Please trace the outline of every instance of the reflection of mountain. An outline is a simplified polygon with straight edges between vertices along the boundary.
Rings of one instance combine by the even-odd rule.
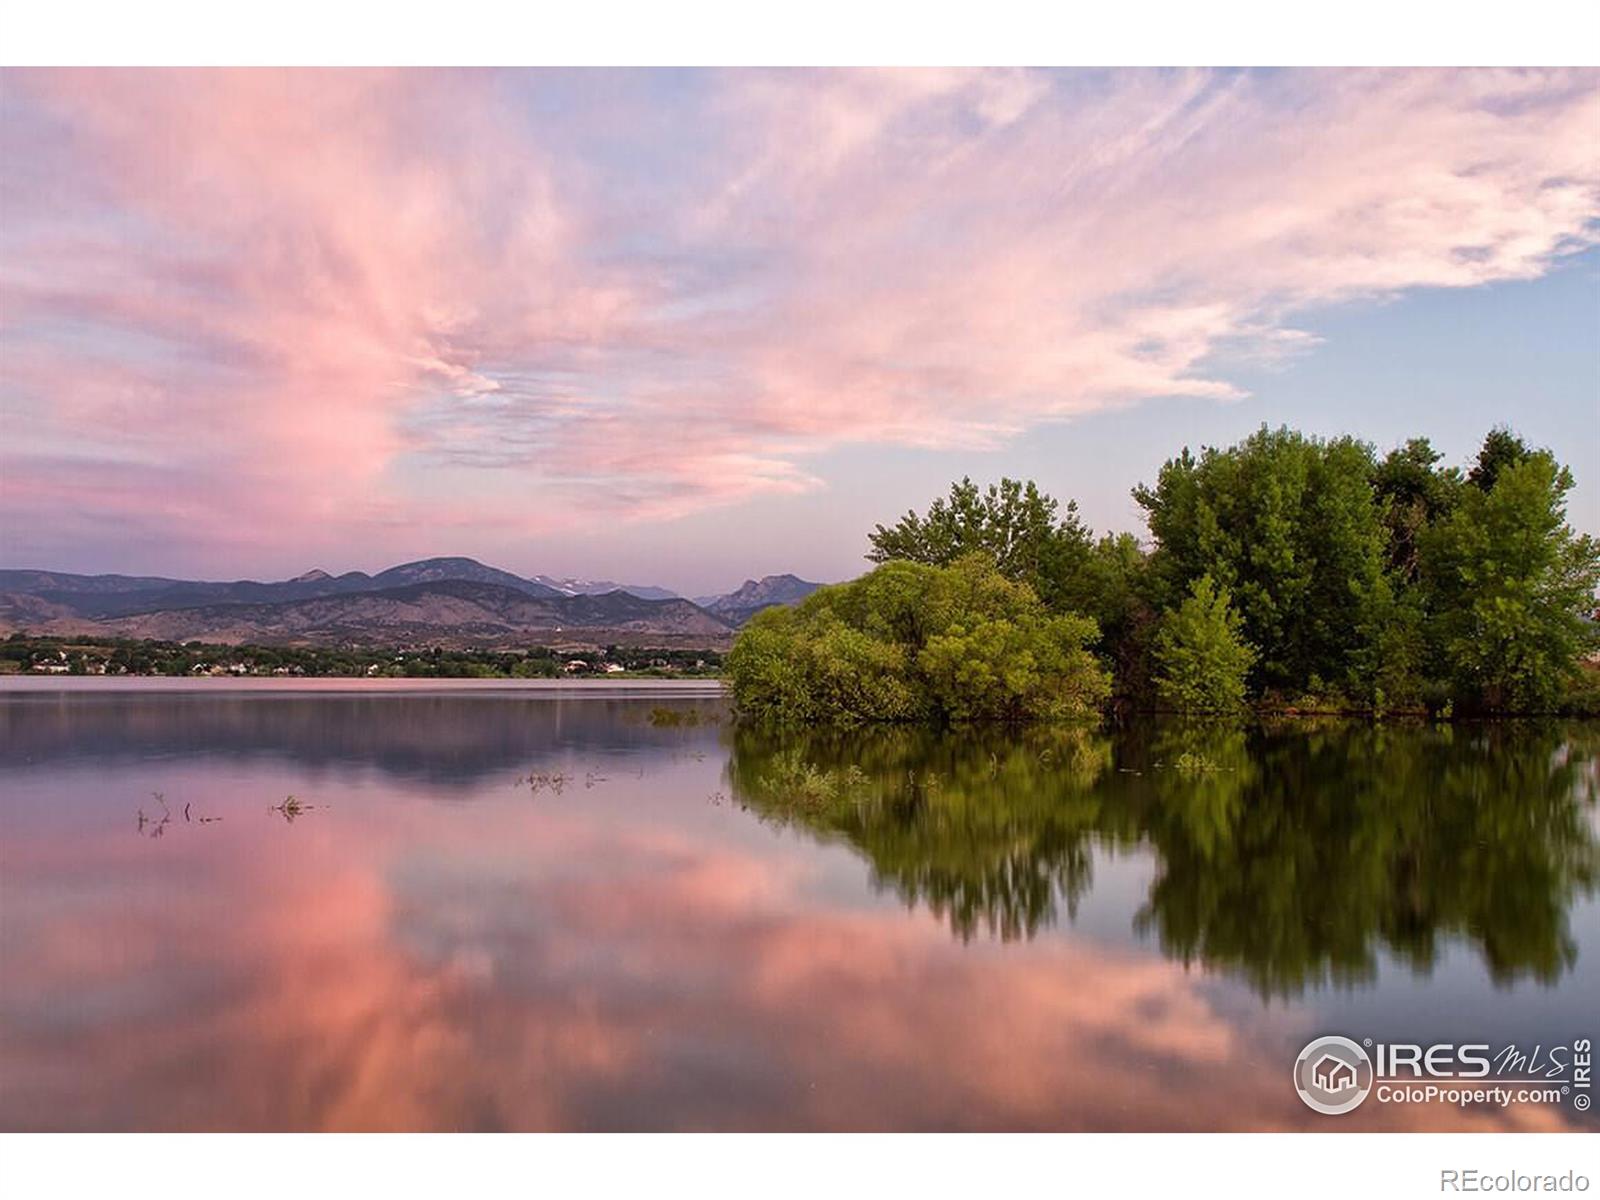
[[[1596,891],[1600,854],[1593,823],[1600,738],[1588,727],[1494,726],[1472,731],[1339,725],[1316,728],[1139,727],[1110,737],[1083,732],[1005,738],[895,731],[836,735],[738,731],[730,770],[735,795],[762,815],[847,842],[869,859],[877,882],[943,915],[963,939],[983,928],[1006,939],[1033,935],[1064,906],[1070,915],[1089,885],[1094,846],[1151,847],[1159,865],[1137,924],[1174,957],[1239,974],[1264,994],[1289,994],[1330,980],[1348,984],[1372,980],[1380,950],[1426,972],[1451,941],[1472,945],[1497,981],[1558,979],[1576,956],[1567,920],[1572,900]]]
[[[68,761],[109,769],[143,759],[280,759],[314,766],[375,768],[395,777],[422,780],[436,787],[467,787],[493,774],[531,766],[548,754],[677,748],[689,737],[715,739],[714,727],[657,729],[646,719],[653,705],[682,711],[719,709],[718,703],[667,698],[647,701],[589,697],[570,699],[484,692],[463,694],[268,695],[183,693],[143,696],[123,694],[58,702],[48,695],[11,697],[0,706],[0,773]]]

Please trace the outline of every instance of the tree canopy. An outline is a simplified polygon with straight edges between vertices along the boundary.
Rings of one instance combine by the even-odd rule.
[[[1228,590],[1242,618],[1244,637],[1259,650],[1254,682],[1264,688],[1304,688],[1313,676],[1347,683],[1347,655],[1361,643],[1362,618],[1383,571],[1385,538],[1372,479],[1376,465],[1370,447],[1349,437],[1326,441],[1285,429],[1262,429],[1231,449],[1206,448],[1197,459],[1186,450],[1161,468],[1155,487],[1136,487],[1133,497],[1144,508],[1155,545],[1151,564],[1160,608],[1179,604],[1193,582],[1206,575]]]
[[[1592,537],[1575,535],[1564,519],[1565,496],[1573,484],[1571,473],[1542,451],[1499,462],[1492,470],[1493,484],[1466,487],[1452,514],[1427,532],[1422,544],[1423,572],[1437,658],[1458,695],[1475,699],[1488,709],[1550,709],[1578,671],[1579,658],[1596,646],[1595,591],[1600,581],[1600,547]]]
[[[968,554],[947,567],[905,562],[889,562],[853,583],[824,588],[793,608],[771,608],[752,618],[727,658],[727,674],[737,706],[749,715],[806,723],[1032,721],[1094,715],[1109,692],[1109,678],[1087,648],[1097,634],[1091,618],[1050,613],[1028,585],[1007,579],[985,554]]]
[[[1194,582],[1184,603],[1166,615],[1156,636],[1155,655],[1158,671],[1155,683],[1158,698],[1167,706],[1184,712],[1223,712],[1240,709],[1246,700],[1246,678],[1256,653],[1241,635],[1242,620],[1231,607],[1228,593],[1207,575]]]
[[[1003,577],[1027,585],[1054,607],[1058,582],[1075,573],[1089,554],[1092,539],[1077,515],[1075,502],[1068,502],[1063,515],[1058,501],[1040,490],[1035,483],[1006,478],[982,491],[966,476],[944,497],[933,500],[925,517],[909,511],[892,528],[879,524],[869,536],[869,562],[903,561],[944,567],[971,553],[987,554]]]
[[[1148,520],[1148,544],[1127,533],[1094,536],[1076,512],[1031,482],[1006,478],[983,489],[966,477],[926,509],[871,531],[867,558],[880,566],[855,584],[826,590],[798,610],[767,613],[742,632],[729,665],[743,708],[805,720],[1021,720],[1083,711],[1110,688],[1118,707],[1218,711],[1246,704],[1302,710],[1600,712],[1600,670],[1582,665],[1600,641],[1595,615],[1600,549],[1565,523],[1572,474],[1547,451],[1531,449],[1507,428],[1491,429],[1468,470],[1447,466],[1428,438],[1414,437],[1384,454],[1351,436],[1327,439],[1265,426],[1235,445],[1182,451],[1132,494]]]

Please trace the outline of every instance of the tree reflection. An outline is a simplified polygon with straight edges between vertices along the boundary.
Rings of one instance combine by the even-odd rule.
[[[1006,940],[1034,936],[1065,910],[1069,920],[1092,885],[1096,849],[1149,847],[1156,866],[1135,926],[1174,958],[1243,977],[1263,995],[1285,995],[1330,983],[1352,986],[1371,981],[1384,952],[1425,973],[1452,942],[1473,946],[1497,982],[1557,980],[1577,956],[1567,917],[1574,899],[1594,893],[1600,865],[1594,819],[1600,730],[1582,725],[1376,726],[1332,721],[1250,725],[1161,723],[1135,726],[1109,735],[1085,730],[950,734],[908,729],[829,732],[735,729],[730,769],[732,794],[761,817],[851,845],[870,862],[874,883],[939,914],[964,941],[982,932]]]
[[[874,884],[893,888],[909,903],[924,903],[945,918],[964,941],[981,929],[1007,940],[1030,936],[1053,919],[1059,902],[1071,913],[1091,882],[1090,839],[1102,822],[1098,807],[1106,801],[1093,785],[1110,767],[1111,743],[1089,731],[1035,732],[1005,736],[959,735],[907,728],[840,733],[794,732],[778,735],[740,726],[735,732],[730,771],[734,796],[767,819],[841,838],[864,852],[872,863]]]

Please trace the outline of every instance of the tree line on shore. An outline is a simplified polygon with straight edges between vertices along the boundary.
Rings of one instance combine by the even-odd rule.
[[[536,646],[501,649],[426,647],[398,648],[349,646],[334,647],[237,645],[96,637],[51,637],[17,633],[0,642],[0,674],[193,676],[198,675],[413,678],[496,678],[529,679],[606,675],[613,667],[631,675],[669,677],[706,677],[718,674],[722,658],[716,651],[613,646],[585,649],[558,649]]]
[[[797,607],[757,614],[728,655],[727,672],[739,708],[751,715],[809,722],[1021,721],[1091,715],[1106,706],[1208,713],[1264,708],[1448,715],[1563,712],[1600,714],[1600,672],[1585,664],[1600,642],[1595,616],[1600,544],[1565,521],[1573,474],[1547,450],[1531,448],[1506,428],[1492,430],[1467,470],[1447,466],[1426,438],[1416,438],[1380,457],[1370,443],[1264,427],[1235,446],[1182,452],[1132,493],[1150,528],[1148,545],[1127,533],[1093,536],[1070,501],[1064,506],[1033,483],[1007,479],[984,490],[965,478],[927,509],[871,531],[867,559],[880,565],[855,582],[823,589]]]

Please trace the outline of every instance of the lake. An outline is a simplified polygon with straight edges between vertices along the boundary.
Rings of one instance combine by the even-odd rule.
[[[714,687],[296,684],[291,687],[27,680],[0,684],[0,1127],[10,1130],[870,1130],[1595,1129],[1593,1114],[1556,1104],[1365,1103],[1347,1116],[1325,1117],[1303,1106],[1290,1079],[1298,1051],[1313,1037],[1554,1047],[1599,1034],[1600,727],[1593,724],[1372,725],[1331,721],[1239,726],[1139,722],[1123,728],[934,736],[915,731],[783,735],[733,726]]]

